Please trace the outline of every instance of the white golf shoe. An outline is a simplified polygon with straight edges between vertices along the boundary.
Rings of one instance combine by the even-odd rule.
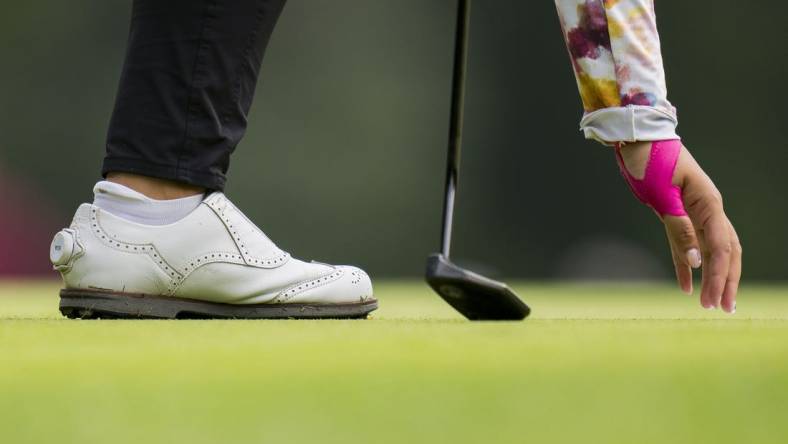
[[[279,248],[221,193],[215,192],[206,197],[196,209],[177,222],[167,225],[143,225],[120,218],[92,204],[82,204],[78,209],[70,227],[57,233],[50,248],[50,259],[63,278],[66,287],[61,291],[60,311],[70,318],[120,317],[176,318],[363,318],[377,307],[370,280],[365,272],[353,266],[337,266],[297,260]]]

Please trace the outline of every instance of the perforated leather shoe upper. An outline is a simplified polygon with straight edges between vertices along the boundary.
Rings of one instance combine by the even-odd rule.
[[[128,221],[90,204],[83,204],[79,207],[69,228],[58,233],[53,241],[50,255],[56,270],[61,272],[67,289],[100,289],[118,292],[169,296],[237,304],[260,303],[301,303],[328,304],[362,302],[373,298],[371,281],[364,271],[352,266],[337,266],[297,260],[279,248],[234,205],[219,191],[205,198],[200,206],[178,222],[168,225],[144,225]]]

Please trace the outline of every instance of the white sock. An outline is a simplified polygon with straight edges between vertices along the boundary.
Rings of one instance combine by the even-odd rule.
[[[168,200],[158,200],[152,199],[140,193],[120,184],[107,181],[100,181],[94,187],[94,205],[118,217],[134,222],[147,225],[164,225],[176,222],[184,217],[197,208],[204,198],[203,193],[183,198]]]

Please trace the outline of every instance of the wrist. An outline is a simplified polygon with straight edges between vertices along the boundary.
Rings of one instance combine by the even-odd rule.
[[[634,142],[618,142],[615,149],[619,150],[620,155],[626,169],[635,179],[642,179],[645,175],[645,170],[648,162],[652,144],[654,142],[648,141],[638,141]]]

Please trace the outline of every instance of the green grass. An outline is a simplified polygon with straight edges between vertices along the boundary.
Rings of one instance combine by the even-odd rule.
[[[0,443],[45,442],[188,443],[274,442],[367,443],[517,442],[546,443],[788,443],[788,292],[785,287],[743,287],[736,316],[702,310],[695,301],[664,285],[521,285],[516,288],[534,308],[532,318],[522,323],[470,323],[462,320],[420,283],[377,283],[376,289],[382,307],[369,321],[73,321],[62,319],[57,312],[56,283],[0,283]]]

